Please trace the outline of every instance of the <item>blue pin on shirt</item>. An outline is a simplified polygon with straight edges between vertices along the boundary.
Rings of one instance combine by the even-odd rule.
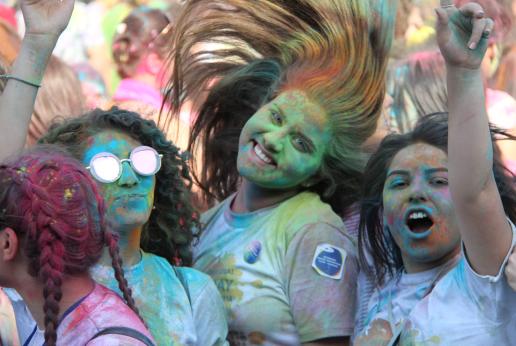
[[[313,257],[312,266],[316,271],[320,275],[337,280],[341,279],[343,271],[345,261],[347,254],[345,250],[330,244],[321,244],[317,246],[317,247]]]
[[[260,241],[256,240],[253,240],[247,247],[245,252],[244,255],[244,259],[247,263],[252,264],[256,263],[258,260],[262,249],[262,245]]]

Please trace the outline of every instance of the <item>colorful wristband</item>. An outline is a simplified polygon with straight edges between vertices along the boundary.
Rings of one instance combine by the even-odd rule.
[[[1,76],[0,74],[0,79],[12,79],[33,87],[40,88],[41,86],[41,84],[39,84],[22,79],[11,75],[3,74]]]

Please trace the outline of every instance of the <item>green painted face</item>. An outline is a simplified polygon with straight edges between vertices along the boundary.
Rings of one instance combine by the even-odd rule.
[[[237,165],[240,175],[258,186],[269,189],[286,190],[298,188],[302,185],[309,185],[314,182],[328,144],[331,139],[330,127],[327,115],[319,105],[311,101],[301,90],[290,90],[282,93],[255,113],[245,125],[240,136]]]
[[[112,183],[98,183],[99,188],[106,204],[106,217],[114,228],[119,231],[126,229],[131,229],[144,225],[149,219],[152,209],[154,198],[155,176],[142,176],[136,173],[128,162],[123,162],[121,178]],[[99,133],[89,138],[84,148],[83,161],[84,166],[88,166],[90,161],[93,156],[101,152],[109,152],[121,159],[127,159],[134,148],[142,145],[138,141],[119,131],[107,130]]]

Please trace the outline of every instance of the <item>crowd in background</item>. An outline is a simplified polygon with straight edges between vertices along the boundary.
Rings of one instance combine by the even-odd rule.
[[[168,112],[168,104],[161,108],[167,72],[172,67],[167,62],[167,45],[182,7],[182,0],[154,1],[119,1],[98,0],[89,2],[77,1],[68,27],[59,39],[39,94],[28,140],[29,145],[44,133],[55,116],[70,117],[98,107],[104,108],[115,105],[138,112],[147,118],[157,120],[160,111]],[[438,0],[400,0],[395,29],[395,39],[391,53],[389,71],[389,87],[385,110],[376,140],[388,133],[402,133],[412,129],[418,115],[442,110],[446,100],[444,81],[444,66],[440,60],[435,41],[435,20],[433,8],[438,4]],[[483,65],[490,121],[502,129],[513,131],[516,127],[516,47],[516,2],[507,0],[479,1],[486,9],[488,15],[496,20],[496,34],[491,39],[489,50]],[[23,19],[16,2],[1,3],[0,17],[2,44],[0,55],[2,68],[7,71],[17,53],[24,30]],[[160,124],[169,138],[182,148],[186,148],[192,105],[187,103],[182,110],[179,123]],[[516,149],[514,144],[500,142],[508,166],[516,170]]]

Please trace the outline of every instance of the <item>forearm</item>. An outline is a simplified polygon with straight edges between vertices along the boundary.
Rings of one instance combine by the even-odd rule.
[[[24,146],[27,132],[33,110],[38,88],[9,78],[4,91],[0,97],[0,127],[3,133],[0,137],[0,161],[4,160],[8,157],[20,153]],[[24,36],[19,54],[12,67],[10,75],[37,84],[41,83],[48,60],[57,41],[57,36],[43,35],[29,35]]]
[[[494,177],[493,170],[493,151],[485,105],[484,91],[480,71],[455,67],[448,67],[449,112],[448,163],[451,196],[454,203],[462,237],[470,264],[477,273],[483,275],[496,275],[506,255],[511,243],[511,232],[505,217],[503,207]]]
[[[457,201],[466,203],[477,199],[492,180],[493,149],[489,130],[482,77],[479,69],[470,69],[458,67],[448,66],[447,70],[449,120],[448,153],[450,184],[453,198]]]

